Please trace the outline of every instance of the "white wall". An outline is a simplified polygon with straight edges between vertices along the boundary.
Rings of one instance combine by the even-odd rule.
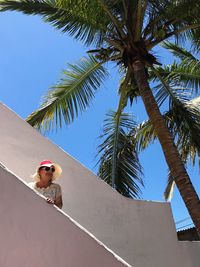
[[[99,242],[92,237],[61,212],[53,206],[46,203],[47,202],[25,185],[13,175],[0,167],[0,218],[0,266],[5,267],[57,267],[111,267],[121,267],[130,266],[108,250]]]
[[[200,242],[194,241],[193,242],[189,241],[180,241],[179,244],[181,248],[183,257],[184,257],[185,261],[185,266],[190,267],[200,267]]]
[[[63,189],[64,203],[64,211],[77,221],[106,245],[114,251],[133,266],[142,267],[175,267],[184,266],[179,244],[177,240],[176,233],[169,204],[165,203],[132,200],[124,198],[82,165],[63,151],[58,147],[42,136],[14,113],[1,103],[0,108],[0,119],[2,127],[0,133],[0,148],[1,146],[0,161],[17,175],[26,181],[30,181],[30,175],[35,171],[35,167],[42,159],[49,159],[53,160],[61,165],[63,169],[63,174],[60,183]]]

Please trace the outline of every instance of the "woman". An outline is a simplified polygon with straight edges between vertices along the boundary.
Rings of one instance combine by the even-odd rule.
[[[31,183],[31,187],[41,194],[42,195],[46,197],[48,203],[53,204],[55,204],[57,207],[62,208],[63,204],[62,199],[62,194],[60,185],[52,182],[59,177],[61,175],[62,171],[61,167],[57,164],[52,162],[49,160],[45,160],[41,162],[37,168],[36,172],[33,176],[33,177],[35,181],[34,183]]]

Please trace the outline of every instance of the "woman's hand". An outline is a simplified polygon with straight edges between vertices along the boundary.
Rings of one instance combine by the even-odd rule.
[[[50,198],[45,199],[47,200],[47,203],[51,204],[55,204],[53,200]]]
[[[59,196],[58,199],[57,197],[54,203],[55,205],[61,209],[62,209],[63,204],[62,197],[63,196]]]

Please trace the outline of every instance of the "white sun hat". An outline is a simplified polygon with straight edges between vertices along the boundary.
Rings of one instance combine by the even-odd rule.
[[[62,168],[57,164],[52,162],[53,161],[48,160],[44,160],[40,162],[38,167],[36,168],[36,172],[32,177],[35,181],[39,181],[40,179],[39,172],[38,172],[41,167],[53,167],[55,168],[55,172],[53,172],[53,175],[52,180],[54,180],[60,177],[60,176],[62,172]]]

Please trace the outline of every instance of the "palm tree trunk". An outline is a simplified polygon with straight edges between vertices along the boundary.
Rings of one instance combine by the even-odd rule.
[[[180,157],[177,149],[174,143],[173,138],[171,134],[164,121],[149,85],[143,62],[139,60],[133,62],[131,66],[142,98],[145,106],[146,111],[154,128],[159,140],[163,150],[167,164],[174,179],[178,189],[187,208],[197,230],[199,237],[200,235],[200,201],[198,196],[194,188],[188,175],[184,165]]]

